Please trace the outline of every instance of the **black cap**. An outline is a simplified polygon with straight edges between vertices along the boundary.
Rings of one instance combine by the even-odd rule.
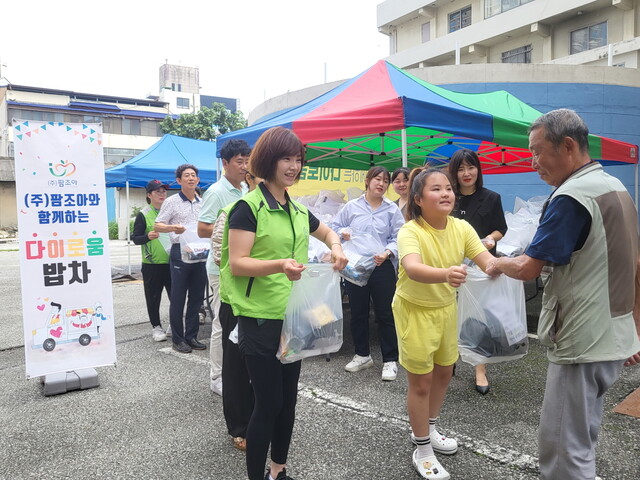
[[[163,184],[161,181],[157,180],[151,180],[146,186],[146,193],[150,193],[160,188],[164,188],[168,190],[170,188],[169,185]]]

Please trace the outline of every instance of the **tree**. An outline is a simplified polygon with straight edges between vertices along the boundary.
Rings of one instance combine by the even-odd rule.
[[[184,114],[175,119],[168,115],[160,124],[161,130],[165,133],[202,140],[213,140],[219,135],[243,128],[247,127],[247,121],[241,112],[233,113],[227,109],[225,105],[220,103],[213,103],[212,108],[202,107],[198,113],[194,114]]]

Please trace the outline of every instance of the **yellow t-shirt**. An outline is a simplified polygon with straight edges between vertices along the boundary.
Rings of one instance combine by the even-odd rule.
[[[445,230],[439,230],[432,227],[421,218],[407,222],[399,231],[397,240],[400,266],[396,294],[409,302],[429,308],[447,306],[456,301],[456,289],[447,283],[427,284],[411,280],[402,266],[402,258],[408,254],[420,254],[423,264],[438,268],[445,268],[461,264],[465,257],[472,259],[482,252],[487,251],[474,229],[468,222],[449,216]]]

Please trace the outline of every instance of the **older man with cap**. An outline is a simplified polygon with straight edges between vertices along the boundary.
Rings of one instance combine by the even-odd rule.
[[[136,217],[131,238],[136,245],[141,245],[142,257],[142,273],[147,310],[152,329],[152,339],[158,342],[167,340],[166,333],[161,324],[159,312],[163,289],[167,291],[167,295],[170,299],[171,278],[167,248],[169,247],[169,239],[168,234],[160,233],[154,230],[154,223],[162,205],[166,198],[169,186],[158,180],[150,180],[146,186],[146,201],[148,205],[141,210]]]
[[[560,109],[541,115],[529,129],[529,148],[532,154],[532,165],[542,180],[555,188],[543,209],[539,226],[531,243],[523,255],[513,258],[501,257],[492,261],[487,268],[487,274],[502,273],[523,280],[531,280],[541,275],[545,286],[538,328],[539,341],[548,348],[549,364],[539,429],[539,459],[541,479],[595,479],[595,449],[602,420],[604,395],[618,378],[624,365],[632,365],[640,361],[640,298],[638,260],[638,215],[630,195],[619,180],[605,173],[601,165],[590,158],[587,125],[573,110]]]

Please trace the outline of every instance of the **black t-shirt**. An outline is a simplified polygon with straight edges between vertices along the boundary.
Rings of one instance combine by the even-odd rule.
[[[237,229],[255,232],[257,231],[257,220],[253,212],[249,206],[245,201],[240,200],[232,210],[229,216],[229,229]],[[319,218],[315,217],[309,210],[308,214],[309,220],[309,232],[313,234],[318,228],[320,224]],[[288,201],[286,205],[280,204],[280,205],[289,215],[290,207]]]
[[[507,230],[507,225],[502,206],[500,195],[483,187],[470,195],[458,195],[456,205],[451,216],[465,220],[470,223],[480,238],[482,239],[494,231],[498,231],[504,235]],[[489,251],[496,256],[496,246]]]

